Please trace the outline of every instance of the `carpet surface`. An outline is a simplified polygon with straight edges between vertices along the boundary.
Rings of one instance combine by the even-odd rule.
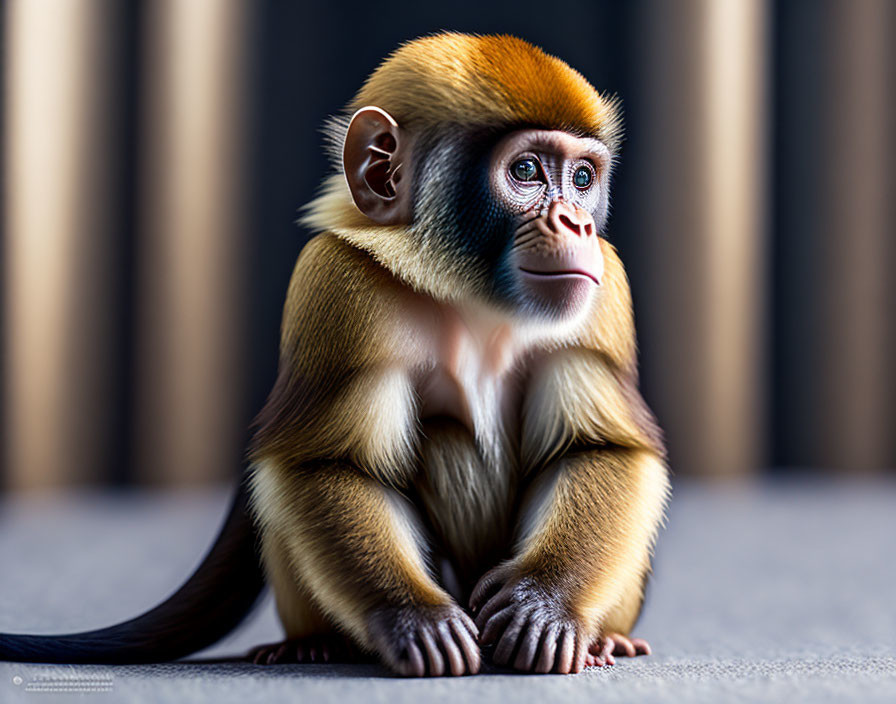
[[[186,662],[147,666],[58,666],[0,663],[0,702],[70,701],[143,702],[417,702],[491,701],[530,702],[772,702],[896,702],[896,483],[861,484],[789,481],[785,483],[716,487],[690,483],[677,484],[666,529],[662,532],[645,610],[635,634],[650,640],[655,654],[573,676],[525,676],[490,668],[475,678],[416,680],[395,679],[379,666],[317,665],[262,667],[226,659],[243,653],[254,644],[279,640],[280,632],[269,595],[238,632]],[[227,504],[229,492],[223,491],[124,494],[83,493],[61,497],[8,496],[0,500],[0,632],[50,633],[100,627],[134,615],[168,595],[193,568],[214,536]]]

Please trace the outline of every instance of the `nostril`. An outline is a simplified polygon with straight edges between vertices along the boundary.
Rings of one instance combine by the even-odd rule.
[[[559,221],[563,226],[581,236],[581,228],[579,224],[574,222],[566,214],[561,214],[559,217]]]
[[[587,222],[584,226],[584,231],[586,236],[589,236],[593,234],[593,225],[591,222]]]

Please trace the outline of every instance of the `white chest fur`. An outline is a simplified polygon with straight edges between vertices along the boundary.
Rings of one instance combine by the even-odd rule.
[[[429,310],[421,327],[427,361],[414,379],[422,431],[420,442],[421,462],[418,487],[441,536],[458,561],[473,565],[490,550],[500,549],[499,541],[507,540],[511,529],[507,513],[518,485],[520,461],[520,424],[525,386],[533,364],[541,356],[535,330],[510,322],[490,312],[439,305]]]
[[[429,363],[420,373],[417,385],[420,404],[420,418],[450,417],[468,430],[486,461],[499,464],[515,442],[518,431],[522,380],[525,374],[527,346],[519,337],[513,334],[511,325],[482,311],[462,310],[440,305],[426,335],[430,341]]]

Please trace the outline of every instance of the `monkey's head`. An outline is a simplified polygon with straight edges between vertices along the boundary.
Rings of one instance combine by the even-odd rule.
[[[566,321],[584,310],[599,288],[604,266],[599,235],[607,218],[609,175],[621,132],[616,101],[604,99],[582,76],[560,60],[519,39],[507,36],[474,36],[450,33],[422,38],[403,45],[372,74],[342,116],[327,125],[330,148],[338,173],[326,180],[324,194],[310,204],[305,222],[316,229],[332,231],[367,251],[408,284],[441,300],[485,302],[511,314]]]

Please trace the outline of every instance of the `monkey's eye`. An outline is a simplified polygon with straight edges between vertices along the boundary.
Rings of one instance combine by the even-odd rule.
[[[539,171],[537,163],[534,158],[522,158],[513,163],[510,168],[511,175],[518,181],[527,182],[538,180],[539,175]]]
[[[590,187],[593,181],[594,176],[592,170],[586,166],[579,166],[576,170],[573,176],[573,182],[576,187],[581,190],[584,190]]]

